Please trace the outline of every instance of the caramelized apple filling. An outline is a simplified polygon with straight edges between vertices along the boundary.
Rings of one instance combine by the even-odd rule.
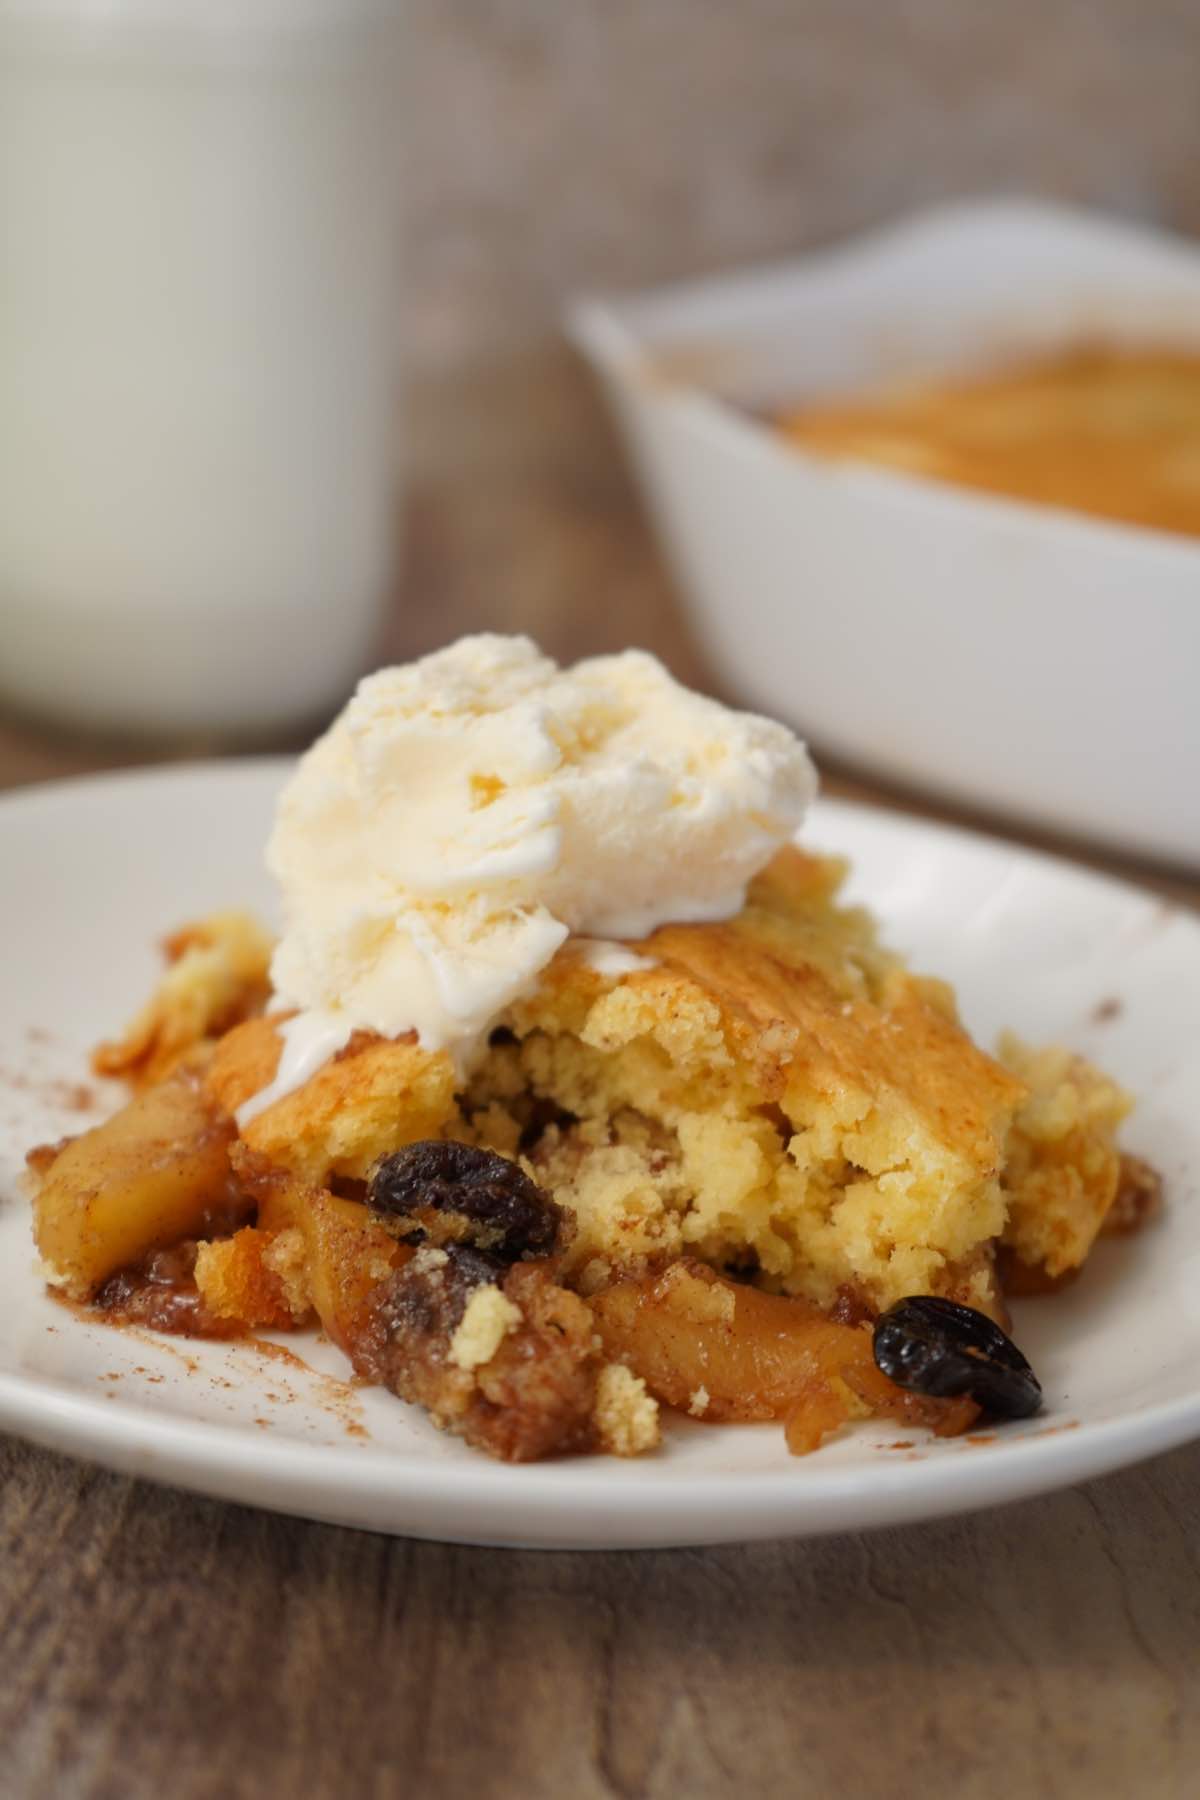
[[[980,1410],[970,1399],[939,1400],[908,1393],[887,1380],[873,1364],[871,1328],[835,1322],[805,1300],[781,1298],[722,1278],[706,1265],[685,1257],[656,1275],[617,1283],[592,1298],[592,1309],[606,1353],[630,1366],[656,1395],[676,1408],[713,1421],[784,1420],[789,1448],[799,1454],[816,1448],[824,1438],[851,1420],[877,1416],[951,1435],[969,1428]]]

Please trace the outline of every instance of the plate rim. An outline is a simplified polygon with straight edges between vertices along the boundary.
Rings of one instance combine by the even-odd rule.
[[[34,1383],[0,1370],[0,1427],[32,1443],[115,1471],[268,1511],[435,1541],[481,1543],[511,1548],[645,1549],[823,1536],[913,1523],[1015,1503],[1131,1466],[1200,1438],[1200,1394],[1182,1396],[1137,1414],[1076,1427],[1065,1421],[1013,1438],[954,1450],[962,1469],[950,1478],[948,1457],[890,1458],[876,1468],[824,1466],[806,1458],[770,1471],[694,1472],[622,1485],[617,1471],[597,1489],[593,1477],[610,1459],[598,1457],[515,1465],[426,1458],[392,1450],[373,1453],[248,1433],[245,1428],[157,1413],[120,1399],[107,1408],[56,1383]],[[430,1524],[430,1514],[440,1509],[451,1522],[460,1513],[479,1522],[473,1526]],[[670,1499],[671,1515],[665,1532],[654,1510]],[[255,1494],[246,1480],[270,1480],[270,1490]],[[546,1529],[546,1519],[565,1517],[566,1529]],[[588,1523],[603,1517],[603,1533]]]

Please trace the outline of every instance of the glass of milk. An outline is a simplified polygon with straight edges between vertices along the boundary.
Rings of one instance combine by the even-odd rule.
[[[340,701],[370,658],[396,550],[399,319],[396,0],[0,0],[0,697],[70,724],[170,735],[264,735],[313,719]]]

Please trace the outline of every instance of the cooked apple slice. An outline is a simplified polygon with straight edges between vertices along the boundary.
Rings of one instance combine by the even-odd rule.
[[[327,1333],[350,1358],[358,1373],[376,1378],[372,1302],[381,1283],[413,1253],[380,1225],[362,1202],[310,1185],[239,1143],[234,1154],[235,1167],[246,1191],[258,1202],[258,1227],[267,1233],[301,1232],[304,1246],[304,1277],[311,1303]]]
[[[34,1203],[36,1241],[50,1281],[77,1298],[87,1298],[112,1272],[137,1262],[153,1250],[204,1233],[208,1215],[222,1207],[230,1198],[229,1148],[235,1136],[233,1121],[213,1108],[190,1075],[182,1073],[142,1092],[108,1121],[69,1141],[46,1167]]]
[[[949,1435],[967,1428],[979,1412],[971,1400],[935,1400],[900,1390],[874,1367],[870,1330],[829,1319],[807,1301],[771,1295],[721,1278],[704,1264],[684,1259],[657,1276],[617,1283],[590,1301],[606,1354],[627,1364],[661,1400],[712,1420],[785,1420],[789,1449],[803,1454],[853,1417],[884,1416]]]

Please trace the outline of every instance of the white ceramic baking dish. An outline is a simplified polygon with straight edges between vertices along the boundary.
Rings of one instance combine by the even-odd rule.
[[[785,442],[755,411],[897,377],[987,367],[1001,358],[1096,338],[1200,346],[1200,250],[1153,232],[1042,204],[999,201],[938,210],[821,255],[630,298],[585,300],[572,310],[569,332],[605,379],[669,554],[708,649],[732,690],[802,728],[820,751],[945,795],[1153,856],[1200,865],[1200,539],[1129,527],[858,464],[827,462]]]

